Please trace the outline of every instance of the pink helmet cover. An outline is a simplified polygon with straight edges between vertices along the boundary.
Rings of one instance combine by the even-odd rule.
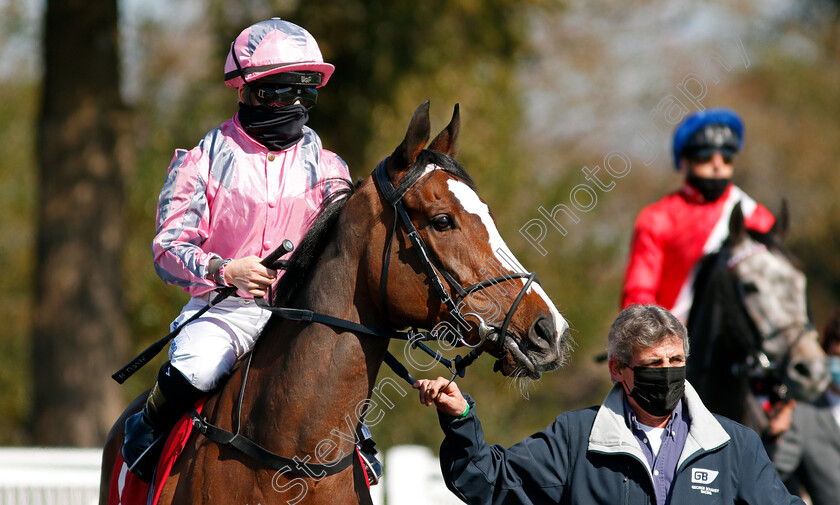
[[[323,74],[321,86],[325,85],[334,71],[334,65],[324,62],[317,43],[310,33],[298,25],[276,18],[254,24],[243,30],[233,42],[225,64],[225,84],[232,88],[237,88],[244,84],[270,75],[292,71],[314,71]]]

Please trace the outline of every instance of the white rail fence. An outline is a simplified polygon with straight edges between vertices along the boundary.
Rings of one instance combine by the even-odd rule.
[[[98,503],[101,456],[101,449],[21,448],[0,448],[0,505],[94,505]],[[374,505],[454,505],[462,503],[447,490],[443,482],[438,461],[430,449],[420,446],[396,446],[387,451],[382,457],[385,473],[380,484],[371,488]]]
[[[97,449],[16,448],[0,448],[0,505],[94,505],[98,503],[101,450]]]

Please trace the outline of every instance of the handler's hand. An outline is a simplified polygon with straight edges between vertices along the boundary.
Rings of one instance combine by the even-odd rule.
[[[275,270],[269,269],[260,264],[261,259],[254,255],[246,257],[232,260],[226,266],[224,270],[226,282],[231,285],[256,297],[261,297],[265,295],[268,289],[277,277]]]
[[[456,383],[439,376],[436,380],[424,379],[419,380],[413,384],[413,388],[418,389],[420,403],[429,406],[433,404],[443,413],[453,416],[461,416],[467,410],[467,403]]]
[[[766,430],[766,434],[773,438],[778,437],[791,428],[793,415],[796,405],[795,401],[791,400],[789,401],[779,401],[771,405],[767,412],[769,424]]]

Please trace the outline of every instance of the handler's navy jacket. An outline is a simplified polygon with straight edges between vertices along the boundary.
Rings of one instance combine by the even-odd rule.
[[[472,504],[505,504],[656,505],[650,466],[623,417],[623,389],[617,384],[610,392],[601,406],[563,413],[544,430],[507,449],[486,444],[481,424],[475,414],[475,401],[465,394],[471,410],[464,419],[440,414],[440,422],[446,436],[441,446],[440,462],[447,486],[461,499]],[[685,397],[690,419],[690,429],[678,465],[669,502],[674,505],[746,504],[755,505],[804,504],[801,499],[790,495],[778,477],[756,433],[737,423],[708,411],[691,385],[686,383]]]

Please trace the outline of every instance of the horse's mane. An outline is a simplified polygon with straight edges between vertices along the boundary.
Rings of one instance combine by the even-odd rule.
[[[295,249],[284,268],[285,272],[269,297],[272,307],[287,307],[296,292],[303,284],[328,244],[331,232],[349,198],[359,186],[361,179],[354,184],[345,179],[336,178],[329,181],[341,184],[341,188],[332,192],[322,203],[320,212],[309,230]],[[423,150],[418,156],[416,161],[409,169],[397,189],[399,193],[415,184],[425,171],[425,167],[431,163],[460,179],[475,189],[473,181],[462,167],[450,157],[435,151]]]
[[[293,295],[308,276],[309,271],[326,246],[328,238],[333,227],[350,196],[354,193],[360,181],[354,184],[349,180],[341,178],[331,178],[326,183],[336,183],[342,185],[339,189],[332,191],[328,197],[324,199],[321,205],[321,209],[314,222],[300,243],[296,245],[291,257],[283,268],[284,273],[277,285],[271,290],[270,301],[271,305],[277,307],[286,306]]]

